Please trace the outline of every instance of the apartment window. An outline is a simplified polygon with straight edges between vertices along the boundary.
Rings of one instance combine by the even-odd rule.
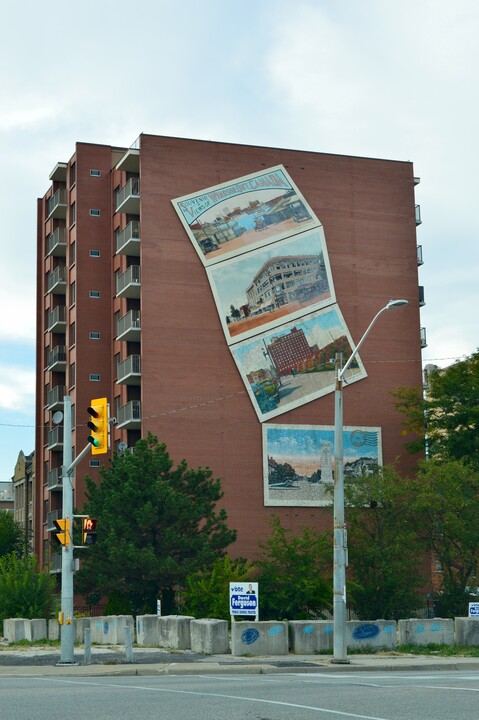
[[[94,249],[90,249],[89,254],[92,257],[100,257],[100,250]]]
[[[99,217],[101,213],[99,209],[90,209],[89,214],[90,212],[90,216],[92,216]]]
[[[90,169],[90,176],[95,177],[100,177],[101,175],[101,171],[98,169]]]
[[[89,466],[93,468],[100,467],[100,461],[98,460],[90,460],[89,462]]]
[[[91,373],[89,377],[90,381],[96,382],[101,380],[100,375],[100,374]]]
[[[69,292],[70,300],[70,306],[74,305],[76,301],[76,284],[74,280],[70,285],[70,294]]]
[[[74,202],[70,204],[70,226],[71,226],[75,223],[76,219],[76,203]]]
[[[75,363],[71,363],[69,367],[69,384],[71,388],[75,385],[76,375],[76,367]]]
[[[89,334],[89,338],[92,340],[100,340],[101,335],[100,332],[90,332]]]
[[[120,353],[116,353],[114,357],[114,363],[115,375],[115,379],[117,379],[118,375],[118,371],[117,373],[119,363],[121,362],[121,357]]]
[[[94,290],[93,290],[89,292],[89,297],[92,298],[100,298],[100,291]]]
[[[75,184],[76,180],[76,162],[72,162],[70,166],[70,187],[71,187]]]
[[[71,322],[69,328],[69,346],[71,346],[75,344],[76,338],[76,322]]]
[[[76,244],[74,240],[70,245],[69,254],[69,262],[70,266],[74,264],[76,260]]]

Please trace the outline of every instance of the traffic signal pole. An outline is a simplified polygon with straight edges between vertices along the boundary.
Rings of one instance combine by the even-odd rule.
[[[70,665],[75,664],[74,655],[73,592],[73,576],[74,570],[73,547],[73,473],[76,466],[91,451],[89,442],[73,462],[72,437],[72,409],[70,396],[64,396],[64,428],[62,478],[62,511],[63,519],[68,519],[71,530],[69,542],[62,546],[61,599],[60,629],[61,652],[59,665]]]

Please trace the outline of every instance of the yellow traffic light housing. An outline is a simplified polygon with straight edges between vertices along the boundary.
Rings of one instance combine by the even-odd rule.
[[[91,399],[91,404],[87,410],[91,419],[88,421],[87,426],[91,432],[87,439],[91,446],[91,450],[92,454],[104,454],[108,452],[109,446],[109,411],[107,398]]]
[[[83,518],[82,523],[82,545],[87,546],[92,545],[96,543],[96,532],[97,520],[90,518]]]
[[[71,540],[70,529],[70,521],[68,518],[54,520],[54,524],[57,531],[54,535],[53,539],[57,544],[66,546],[70,545]]]

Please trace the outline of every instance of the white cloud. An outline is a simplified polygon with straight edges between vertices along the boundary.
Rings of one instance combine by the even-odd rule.
[[[16,414],[23,413],[31,415],[35,405],[35,372],[18,366],[0,365],[0,410],[14,410]]]

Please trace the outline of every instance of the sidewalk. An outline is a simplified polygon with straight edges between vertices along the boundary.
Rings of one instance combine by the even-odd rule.
[[[137,648],[133,649],[133,663],[126,663],[123,647],[113,646],[108,649],[92,648],[92,665],[83,665],[83,649],[75,649],[75,659],[79,665],[59,666],[60,650],[48,648],[28,648],[24,650],[0,650],[0,677],[11,676],[37,677],[48,676],[72,677],[127,676],[248,674],[297,673],[349,673],[357,671],[387,672],[396,670],[417,672],[470,670],[479,671],[479,658],[408,655],[398,655],[391,653],[368,655],[349,655],[350,664],[333,664],[330,656],[304,656],[292,655],[268,657],[234,657],[230,655],[194,656],[190,660],[187,653],[170,654],[153,649]],[[20,658],[21,664],[16,664]]]

